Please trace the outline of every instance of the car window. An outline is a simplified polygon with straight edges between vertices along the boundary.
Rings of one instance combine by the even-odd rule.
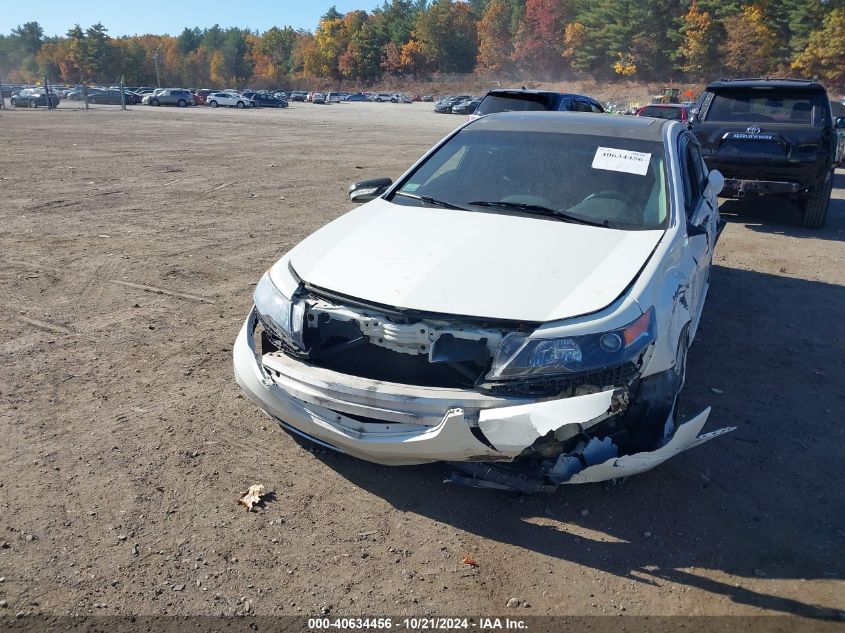
[[[663,228],[668,218],[663,146],[660,142],[593,135],[539,131],[474,130],[470,126],[452,137],[401,183],[397,191],[415,196],[427,196],[465,208],[471,208],[474,201],[537,206],[582,218],[590,222],[607,222],[610,227],[634,230]],[[394,194],[391,199],[398,204],[422,204],[418,199]],[[496,207],[497,212],[519,212],[518,207]]]
[[[603,113],[604,111],[599,107],[594,104],[590,104],[591,111],[594,113]]]
[[[485,96],[476,112],[479,116],[498,112],[513,111],[543,111],[548,109],[549,100],[547,96],[530,94],[519,94],[515,95],[489,95]]]
[[[673,120],[682,120],[682,113],[681,108],[653,106],[647,106],[641,110],[640,115],[662,119]]]
[[[574,100],[573,105],[573,111],[580,112],[592,112],[592,110],[589,103],[585,101],[579,100]]]
[[[716,93],[705,115],[707,121],[728,122],[770,122],[800,124],[818,124],[824,121],[824,95],[817,91],[785,91],[754,89],[746,90],[731,90]]]
[[[690,218],[695,211],[703,191],[703,177],[701,173],[702,169],[700,153],[696,156],[697,148],[692,141],[687,140],[684,146],[682,167],[684,190],[684,200],[686,216]]]

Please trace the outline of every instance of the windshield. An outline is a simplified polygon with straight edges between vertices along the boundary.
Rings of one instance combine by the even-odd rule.
[[[817,91],[799,91],[795,90],[785,91],[752,89],[724,91],[716,94],[706,114],[706,121],[725,122],[768,122],[812,125],[822,123],[824,119],[824,95]]]
[[[668,215],[663,150],[661,142],[542,131],[473,131],[471,125],[454,136],[407,177],[390,199],[397,204],[423,206],[434,204],[476,211],[521,214],[540,214],[560,219],[634,230],[664,228]]]

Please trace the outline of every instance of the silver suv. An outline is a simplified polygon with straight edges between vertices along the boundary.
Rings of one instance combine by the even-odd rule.
[[[165,105],[175,105],[181,107],[191,106],[196,105],[193,94],[184,89],[164,89],[152,95],[149,100],[149,104],[154,106]]]

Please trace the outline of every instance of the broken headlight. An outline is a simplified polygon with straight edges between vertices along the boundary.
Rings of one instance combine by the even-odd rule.
[[[504,337],[495,355],[486,380],[498,380],[543,375],[573,373],[598,369],[636,360],[655,339],[654,309],[650,308],[633,322],[620,329],[588,335],[545,339],[533,339],[528,335],[518,332],[509,333]]]
[[[271,337],[302,349],[304,345],[302,339],[302,329],[305,303],[284,296],[271,280],[269,273],[265,273],[256,286],[253,299],[260,321]]]

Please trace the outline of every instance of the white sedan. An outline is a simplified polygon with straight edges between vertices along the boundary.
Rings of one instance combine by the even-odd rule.
[[[701,319],[720,222],[717,197],[724,178],[704,165],[696,139],[677,121],[554,112],[496,114],[467,123],[438,144],[395,183],[381,178],[352,185],[350,199],[368,202],[310,235],[270,268],[255,287],[253,307],[234,345],[235,378],[246,395],[284,428],[324,446],[383,465],[451,461],[452,481],[484,487],[539,491],[565,484],[601,481],[640,473],[730,428],[699,436],[710,409],[683,423],[676,416],[678,397],[684,383],[687,352]]]
[[[227,92],[216,92],[209,94],[206,98],[207,105],[213,108],[221,106],[244,108],[252,107],[252,102],[245,97],[237,93]]]

